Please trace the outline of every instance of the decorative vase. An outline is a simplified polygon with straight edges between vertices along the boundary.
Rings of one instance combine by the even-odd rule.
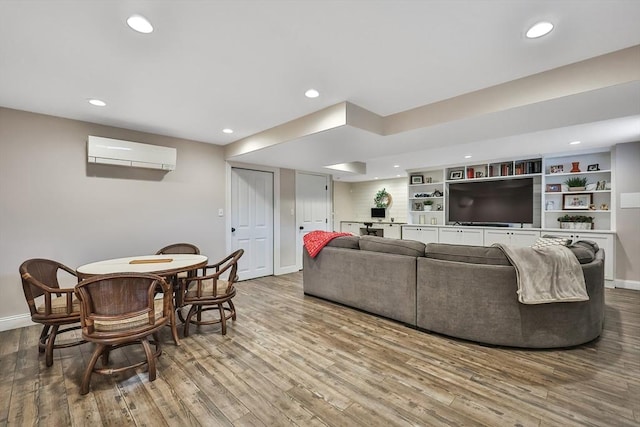
[[[580,172],[579,166],[579,162],[572,162],[572,169],[569,171],[573,173],[577,172]]]
[[[431,211],[432,209],[432,205],[424,205],[424,211]]]

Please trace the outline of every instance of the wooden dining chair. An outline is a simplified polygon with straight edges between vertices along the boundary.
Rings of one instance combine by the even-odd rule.
[[[118,273],[98,276],[81,281],[75,288],[80,304],[82,335],[85,340],[95,343],[96,346],[82,376],[81,394],[88,393],[92,373],[109,374],[120,372],[147,364],[149,381],[154,381],[156,377],[156,359],[161,354],[160,329],[168,324],[173,310],[170,287],[162,277],[153,274],[137,273]],[[108,366],[110,352],[115,349],[134,344],[141,344],[145,354],[145,359],[125,366],[115,367]],[[153,299],[158,286],[163,290],[161,299]],[[155,345],[155,352],[150,349],[149,336],[154,337],[151,343]],[[101,367],[95,367],[99,358],[102,358]]]
[[[44,325],[39,340],[39,353],[45,353],[46,366],[53,366],[53,350],[77,345],[87,342],[81,339],[77,339],[61,344],[56,344],[57,335],[75,330],[80,329],[80,309],[79,302],[75,297],[73,288],[60,288],[59,275],[68,275],[73,276],[74,286],[77,281],[77,276],[74,270],[56,261],[45,259],[38,258],[27,260],[20,265],[19,270],[21,277],[24,294],[31,314],[31,321]],[[74,325],[62,328],[62,326]]]
[[[197,246],[189,243],[175,243],[166,246],[157,251],[155,255],[180,254],[192,254],[199,255],[200,251]],[[177,293],[178,287],[178,280],[181,278],[191,277],[195,275],[195,272],[191,271],[186,271],[178,273],[177,275],[168,277],[168,279],[171,283],[174,291],[176,294],[175,304],[174,305],[176,309],[178,317],[182,323],[185,320],[181,309],[184,305],[180,299],[180,297]]]
[[[155,255],[174,254],[200,254],[200,251],[198,247],[192,244],[188,243],[175,243],[164,247],[157,251]]]
[[[236,310],[232,300],[236,293],[235,284],[238,279],[237,273],[238,261],[244,253],[244,249],[239,249],[217,263],[206,266],[201,271],[201,275],[179,279],[179,290],[183,305],[192,305],[184,322],[184,336],[188,337],[190,324],[201,325],[210,325],[220,323],[222,335],[226,335],[226,321],[230,319],[236,321]],[[203,319],[203,312],[216,309],[220,315],[210,320]]]

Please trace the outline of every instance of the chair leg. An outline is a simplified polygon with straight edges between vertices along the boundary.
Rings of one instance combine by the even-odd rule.
[[[154,354],[151,350],[147,337],[141,338],[141,343],[144,349],[147,360],[148,370],[148,377],[149,381],[154,381],[156,378],[156,362]],[[156,345],[159,345],[159,342],[156,342]]]
[[[103,366],[107,366],[109,364],[110,348],[108,347],[106,347],[102,353],[102,364]]]
[[[52,366],[53,362],[53,352],[55,344],[55,338],[56,338],[59,326],[55,325],[51,327],[51,331],[47,340],[46,348],[45,352],[46,366],[48,367]]]
[[[189,335],[189,326],[191,322],[191,319],[196,310],[198,306],[196,305],[192,305],[187,315],[187,317],[184,323],[183,336],[186,337]]]
[[[44,353],[46,348],[47,342],[47,337],[49,332],[50,326],[51,325],[44,325],[40,336],[39,343],[39,351],[40,353]]]
[[[236,319],[236,310],[234,305],[231,299],[227,301],[228,302],[230,309],[232,313],[232,316],[231,318],[234,322]]]
[[[224,304],[218,304],[218,307],[220,315],[221,327],[222,335],[226,335],[226,318],[225,311],[223,305]]]
[[[180,344],[179,338],[177,330],[176,315],[175,311],[172,311],[170,315],[170,325],[173,338],[174,342],[176,346],[179,346]]]
[[[96,363],[98,359],[102,354],[106,347],[106,344],[96,344],[96,347],[88,363],[82,378],[80,394],[83,395],[87,394],[89,391],[89,385],[92,373]]]

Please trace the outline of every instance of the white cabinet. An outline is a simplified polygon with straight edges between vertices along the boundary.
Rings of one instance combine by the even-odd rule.
[[[353,222],[341,222],[341,232],[349,232],[358,235],[360,234],[359,230],[360,228],[360,224]]]
[[[604,272],[605,280],[614,280],[615,276],[615,235],[613,234],[582,232],[559,232],[554,230],[547,233],[543,232],[542,234],[551,234],[555,236],[570,238],[574,242],[580,240],[590,240],[596,242],[600,248],[604,249],[605,255],[605,265]]]
[[[490,246],[495,243],[499,243],[516,246],[524,247],[533,245],[540,236],[540,232],[536,230],[520,230],[514,231],[510,229],[509,230],[497,229],[484,229],[484,246]]]
[[[374,228],[382,228],[384,237],[399,239],[401,238],[401,224],[378,224],[374,223]]]
[[[437,227],[426,227],[406,226],[402,226],[402,239],[409,240],[414,240],[422,242],[426,244],[429,243],[438,243],[439,239]]]
[[[341,221],[341,232],[350,232],[356,235],[369,235],[392,238],[399,239],[401,238],[401,223],[362,222],[349,222]],[[370,224],[368,228],[366,224]]]
[[[460,228],[456,227],[446,228],[439,228],[439,243],[456,244],[471,245],[484,246],[484,236],[483,229],[467,228]]]

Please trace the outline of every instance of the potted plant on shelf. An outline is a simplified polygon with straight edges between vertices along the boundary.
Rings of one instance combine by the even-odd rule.
[[[433,201],[429,200],[425,201],[424,202],[424,210],[427,211],[431,211],[432,209]]]
[[[564,182],[568,187],[569,191],[583,191],[586,189],[587,183],[587,178],[585,177],[573,177],[568,179]]]
[[[577,215],[565,215],[558,218],[558,220],[560,223],[560,229],[580,229],[587,230],[593,228],[593,222],[594,218],[589,216]]]

